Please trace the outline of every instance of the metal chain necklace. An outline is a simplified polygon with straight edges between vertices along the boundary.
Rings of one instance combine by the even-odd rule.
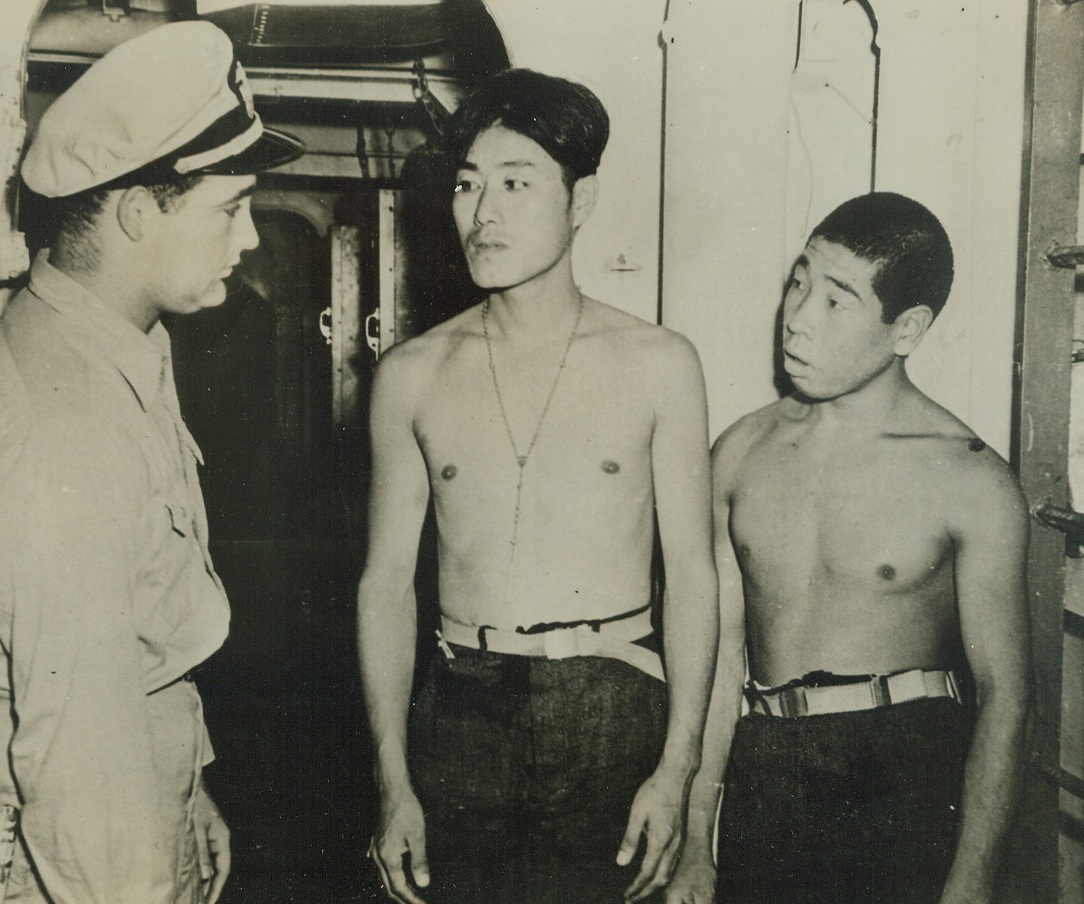
[[[481,316],[490,372],[501,416],[510,444],[518,465],[518,474],[513,521],[512,536],[510,541],[512,556],[514,558],[518,534],[518,525],[521,509],[521,500],[525,467],[537,441],[556,389],[566,365],[571,346],[578,329],[584,308],[583,296],[580,295],[576,318],[562,354],[557,371],[527,447],[524,453],[520,453],[508,418],[495,367],[492,345],[488,328],[489,298],[483,302]]]

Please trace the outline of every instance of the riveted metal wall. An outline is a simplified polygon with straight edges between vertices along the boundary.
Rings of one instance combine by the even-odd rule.
[[[1028,82],[1031,120],[1026,131],[1018,331],[1015,357],[1017,382],[1013,458],[1031,509],[1044,505],[1068,506],[1069,496],[1067,472],[1074,300],[1074,270],[1055,267],[1046,256],[1053,246],[1076,244],[1081,136],[1082,90],[1084,86],[1084,4],[1059,0],[1032,0],[1029,41]],[[1059,789],[1056,779],[1060,745],[1066,537],[1056,529],[1033,520],[1028,574],[1035,676],[1035,715],[1018,842],[1012,848],[1015,901],[1058,902],[1058,835]]]

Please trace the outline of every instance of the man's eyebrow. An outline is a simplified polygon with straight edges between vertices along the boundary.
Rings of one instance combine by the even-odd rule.
[[[535,163],[529,160],[516,159],[514,160],[503,161],[497,164],[497,168],[505,169],[528,168],[535,168]],[[459,170],[467,170],[475,172],[479,169],[478,165],[471,161],[467,160],[461,162],[458,167]]]
[[[845,292],[851,295],[858,301],[863,301],[862,297],[858,291],[845,281],[836,278],[829,275],[825,277],[832,283]]]
[[[230,198],[222,202],[222,205],[225,206],[236,203],[254,194],[257,187],[255,183],[252,184],[241,190]]]

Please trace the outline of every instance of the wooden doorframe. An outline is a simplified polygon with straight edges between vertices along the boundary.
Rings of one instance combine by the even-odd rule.
[[[1082,103],[1084,99],[1084,4],[1068,0],[1030,0],[1027,88],[1030,122],[1026,123],[1021,211],[1022,232],[1015,362],[1013,461],[1032,511],[1044,503],[1069,508],[1068,454],[1072,339],[1074,327],[1074,271],[1053,267],[1046,254],[1056,245],[1077,245]],[[1056,778],[1060,749],[1066,538],[1062,533],[1033,520],[1028,566],[1035,686],[1034,713],[1026,778],[1016,837],[1010,851],[1012,901],[1058,902],[1059,787]]]

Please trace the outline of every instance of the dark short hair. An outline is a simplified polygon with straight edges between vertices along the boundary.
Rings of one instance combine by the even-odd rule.
[[[444,149],[450,164],[455,168],[461,164],[480,133],[496,124],[525,136],[538,144],[560,165],[566,186],[571,188],[577,180],[596,173],[609,136],[609,117],[599,98],[582,84],[527,69],[513,68],[490,75],[469,92],[450,119],[444,132]]]
[[[169,178],[163,178],[159,181],[140,183],[129,180],[118,180],[64,198],[49,199],[49,203],[55,213],[58,234],[68,234],[81,235],[92,225],[101,211],[110,192],[142,184],[150,191],[162,211],[167,212],[176,207],[181,197],[203,179],[203,175],[187,174],[177,174]]]
[[[44,198],[35,195],[30,201],[36,224],[32,243],[36,246],[53,246],[63,242],[69,251],[77,253],[84,264],[91,265],[96,261],[96,246],[91,236],[110,192],[142,184],[148,189],[163,212],[168,212],[176,208],[184,194],[196,186],[205,176],[195,174],[172,174],[145,183],[123,178],[64,197]]]
[[[871,285],[882,305],[882,320],[890,324],[904,311],[917,305],[926,305],[937,317],[947,300],[953,281],[953,255],[949,238],[937,217],[921,204],[900,194],[889,192],[872,192],[844,202],[823,219],[809,236],[841,245],[864,260],[879,265]]]

